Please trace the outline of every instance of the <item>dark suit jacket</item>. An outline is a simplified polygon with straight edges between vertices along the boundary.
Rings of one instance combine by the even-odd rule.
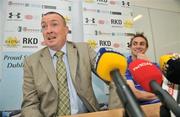
[[[22,112],[22,116],[37,117],[46,116],[48,117],[57,115],[56,114],[58,100],[58,96],[57,92],[58,92],[56,76],[55,70],[53,65],[49,51],[47,47],[46,47],[24,59],[24,74],[23,95]],[[70,72],[72,80],[78,95],[85,105],[90,112],[97,111],[99,110],[98,104],[93,91],[91,77],[91,70],[94,68],[96,52],[90,48],[87,44],[83,43],[77,43],[67,42],[67,54],[68,60],[70,67]],[[110,103],[117,103],[117,102],[113,95],[113,98],[110,97]]]

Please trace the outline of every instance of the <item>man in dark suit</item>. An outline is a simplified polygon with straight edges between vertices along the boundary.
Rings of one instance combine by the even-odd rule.
[[[69,31],[67,26],[65,20],[62,15],[56,12],[49,12],[44,14],[41,21],[42,31],[44,39],[44,44],[48,46],[42,49],[28,57],[24,61],[24,74],[23,95],[22,112],[22,116],[37,117],[45,117],[60,116],[57,114],[58,108],[58,85],[56,75],[56,66],[57,58],[54,54],[58,51],[62,51],[64,54],[62,58],[65,64],[67,73],[67,80],[70,102],[70,110],[71,110],[70,114],[74,114],[81,113],[98,111],[99,107],[93,91],[91,79],[91,70],[94,69],[96,52],[92,49],[85,43],[75,43],[67,41],[66,37]],[[114,85],[112,83],[110,86],[110,90],[109,107],[112,108],[121,107],[120,102],[115,91]]]

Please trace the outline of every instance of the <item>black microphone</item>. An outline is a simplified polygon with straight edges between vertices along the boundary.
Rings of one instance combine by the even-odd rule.
[[[178,85],[178,90],[177,99],[177,103],[180,104],[180,58],[174,58],[176,57],[173,58],[169,60],[168,61],[166,66],[165,75],[168,80],[173,83]]]
[[[167,54],[169,55],[164,55],[160,57],[160,65],[163,72],[166,77],[166,79],[172,83],[176,84],[177,86],[178,84],[178,88],[177,91],[178,89],[177,99],[177,103],[180,104],[180,55],[178,54],[169,54],[171,55]]]
[[[175,84],[176,84],[180,85],[180,58],[176,58],[178,59],[174,58],[173,60],[173,58],[169,60],[168,61],[166,67],[165,74],[166,78],[171,82]]]
[[[96,72],[99,77],[106,81],[111,81],[113,80],[115,84],[117,93],[119,97],[122,102],[123,106],[125,109],[127,115],[125,116],[136,117],[144,117],[145,115],[137,101],[136,97],[135,96],[128,85],[125,81],[124,77],[123,77],[126,71],[127,65],[127,61],[125,57],[121,54],[112,50],[113,49],[105,48],[101,48],[98,53],[96,61]]]

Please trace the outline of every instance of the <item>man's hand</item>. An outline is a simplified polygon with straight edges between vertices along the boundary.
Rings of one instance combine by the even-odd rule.
[[[138,53],[137,55],[137,59],[142,59],[143,60],[150,61],[150,59],[144,54]]]

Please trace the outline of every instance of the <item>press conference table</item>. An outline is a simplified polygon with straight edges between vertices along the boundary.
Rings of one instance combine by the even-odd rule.
[[[80,114],[68,116],[62,116],[65,117],[123,117],[123,113],[124,109],[112,109],[114,110],[103,111],[90,113]],[[155,103],[157,104],[153,104],[142,106],[142,108],[145,113],[147,117],[158,117],[160,116],[159,112],[161,103]]]

